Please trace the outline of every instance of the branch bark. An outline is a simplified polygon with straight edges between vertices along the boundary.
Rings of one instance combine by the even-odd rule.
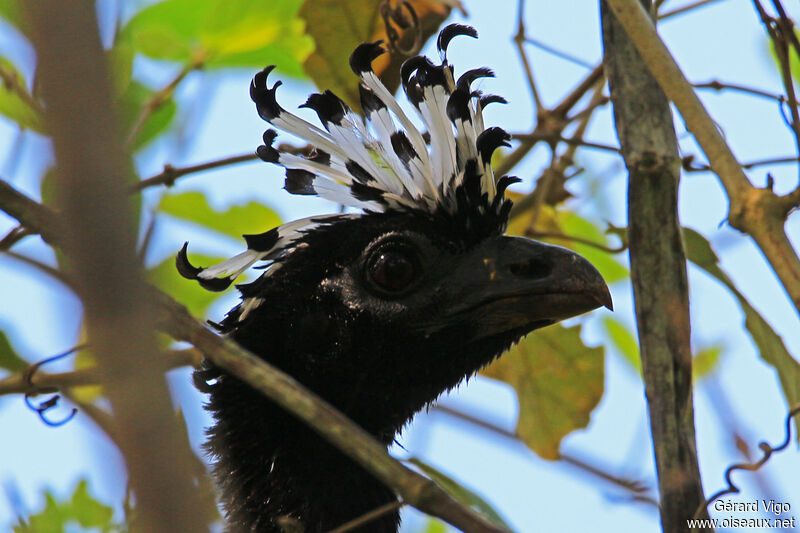
[[[661,521],[664,532],[687,531],[687,522],[704,499],[696,454],[692,397],[692,362],[686,261],[677,213],[677,194],[681,163],[668,100],[607,4],[601,1],[604,55],[617,132],[629,175],[628,214],[631,273],[642,362],[661,498]]]
[[[37,78],[46,107],[45,122],[52,137],[58,170],[57,199],[63,214],[60,236],[84,310],[84,322],[98,362],[98,372],[114,413],[115,430],[136,498],[136,529],[154,532],[207,531],[189,474],[191,451],[178,432],[154,334],[155,318],[151,303],[146,299],[145,282],[135,253],[136,233],[124,182],[130,162],[125,153],[113,109],[109,70],[100,40],[93,1],[30,0],[21,5],[30,25],[32,40],[37,53]]]
[[[800,260],[785,232],[784,224],[789,212],[796,207],[800,197],[800,192],[782,196],[777,195],[769,188],[759,188],[752,186],[715,124],[657,33],[647,13],[637,0],[605,0],[611,9],[660,87],[679,110],[689,131],[694,135],[727,193],[730,201],[728,220],[731,226],[750,235],[754,240],[778,277],[796,310],[800,315]]]

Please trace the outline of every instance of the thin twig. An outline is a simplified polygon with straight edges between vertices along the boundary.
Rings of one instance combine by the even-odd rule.
[[[754,440],[751,436],[752,432],[739,415],[738,417],[734,408],[731,404],[729,396],[725,389],[721,385],[718,376],[712,375],[705,378],[702,389],[709,397],[710,405],[714,411],[718,421],[725,433],[729,434],[735,447],[742,455],[744,461],[753,462],[753,455],[747,443]],[[777,487],[773,486],[765,472],[754,474],[754,480],[763,496],[773,495],[778,493]]]
[[[534,46],[550,54],[588,69],[594,69],[595,64],[587,61],[555,48],[531,37],[524,37],[525,42]]]
[[[562,100],[563,101],[553,108],[553,113],[559,116],[566,117],[574,107],[592,88],[596,86],[599,80],[604,79],[604,68],[602,64],[599,64]]]
[[[623,244],[618,247],[610,247],[593,241],[588,239],[556,232],[541,232],[530,229],[526,232],[526,236],[533,238],[541,238],[558,239],[583,244],[600,250],[610,254],[618,254],[628,249],[627,245]]]
[[[595,88],[591,101],[587,108],[588,112],[582,115],[570,141],[567,150],[556,158],[556,144],[551,142],[553,159],[550,166],[537,181],[535,190],[513,205],[511,213],[512,219],[531,210],[536,210],[541,203],[548,198],[548,192],[551,187],[551,181],[558,176],[562,177],[562,182],[567,180],[565,173],[568,167],[573,164],[576,150],[580,143],[593,113],[597,108],[597,103],[605,98],[602,93],[604,75],[602,69],[597,69],[588,77],[593,79],[593,85],[586,86]],[[529,228],[534,228],[537,216],[535,212],[529,223]],[[617,153],[618,149],[606,146]],[[564,113],[569,112],[568,108],[564,107]],[[543,180],[547,175],[548,181]],[[561,138],[561,134],[556,135]]]
[[[20,224],[10,230],[0,241],[0,252],[8,250],[25,237],[30,235],[33,233]]]
[[[610,100],[608,96],[601,94],[596,100],[592,102],[583,109],[567,117],[567,121],[572,122],[583,119],[586,115],[590,115],[599,108],[606,105]]]
[[[42,422],[49,426],[56,427],[64,425],[72,419],[77,413],[77,409],[72,408],[70,414],[58,421],[54,421],[46,414],[58,405],[60,398],[60,394],[55,394],[55,390],[40,389],[24,393],[24,397],[25,403],[28,408],[36,412]],[[71,348],[68,350],[57,355],[46,358],[31,365],[21,373],[21,377],[25,384],[31,387],[33,386],[33,379],[41,367],[69,356],[78,351],[86,347],[86,344],[81,344]],[[47,400],[41,402],[37,405],[33,403],[32,398],[41,394],[54,394]]]
[[[74,290],[74,283],[65,273],[51,266],[30,257],[10,251],[4,251],[5,256],[27,264],[32,266],[68,287]]]
[[[736,494],[740,492],[739,487],[732,481],[732,473],[738,470],[757,471],[770,459],[773,454],[781,451],[788,447],[791,440],[791,423],[794,416],[800,413],[800,405],[795,405],[787,414],[785,420],[785,439],[780,445],[773,447],[765,442],[759,443],[759,447],[763,453],[762,459],[754,463],[739,463],[729,466],[725,472],[725,480],[727,484],[726,488],[719,491],[700,504],[694,514],[693,518],[697,519],[700,514],[704,512],[711,503],[723,496],[729,494]]]
[[[203,67],[203,60],[198,58],[192,61],[183,67],[176,76],[163,87],[152,95],[152,96],[144,105],[133,126],[128,134],[125,144],[126,149],[131,149],[148,119],[166,103],[169,101],[178,85],[192,72]]]
[[[659,21],[666,20],[673,17],[681,14],[707,5],[716,2],[720,0],[699,0],[689,4],[685,5],[663,13],[658,15]]]
[[[591,72],[551,111],[547,111],[538,114],[538,120],[534,129],[529,135],[543,137],[539,139],[532,137],[520,141],[520,145],[505,157],[495,170],[497,175],[507,174],[530,152],[537,143],[543,140],[553,144],[557,141],[557,137],[561,137],[564,129],[570,122],[566,117],[571,110],[602,77],[603,71],[601,64]]]
[[[718,91],[727,90],[731,90],[765,98],[777,101],[780,103],[785,103],[787,98],[783,95],[769,92],[755,88],[738,84],[723,82],[716,80],[712,80],[704,83],[695,83],[691,85],[697,89],[712,89]]]
[[[165,165],[161,173],[137,182],[129,187],[129,191],[133,193],[138,192],[146,188],[161,185],[171,187],[177,179],[186,175],[245,162],[255,161],[259,159],[255,153],[248,153],[239,155],[226,157],[221,159],[199,164],[183,167],[174,167],[170,164]]]
[[[21,82],[18,75],[14,72],[7,69],[2,65],[0,65],[0,79],[7,90],[14,93],[41,117],[45,111],[44,107],[41,102],[31,95]]]
[[[390,512],[398,510],[403,507],[406,503],[399,501],[388,503],[377,508],[354,519],[349,521],[342,525],[328,532],[329,533],[345,533],[356,529]]]
[[[544,141],[552,144],[562,142],[571,145],[618,153],[619,153],[619,148],[615,146],[587,141],[575,136],[571,137],[565,137],[562,135],[555,135],[544,133],[516,133],[511,135],[513,139],[525,142],[533,142]]]
[[[758,167],[782,164],[800,163],[800,158],[796,156],[788,156],[784,157],[758,160],[747,162],[741,164],[742,168],[750,170]],[[701,172],[712,171],[711,167],[706,164],[694,164],[692,156],[683,157],[683,169],[688,172]]]
[[[518,0],[517,25],[517,32],[513,39],[518,51],[519,56],[522,63],[524,71],[535,106],[537,117],[547,110],[542,103],[533,74],[532,68],[529,62],[524,46],[527,39],[524,18],[524,10],[525,0]]]

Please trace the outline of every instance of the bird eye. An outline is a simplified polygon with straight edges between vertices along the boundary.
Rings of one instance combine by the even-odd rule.
[[[395,248],[375,251],[367,262],[367,275],[372,284],[382,292],[396,294],[405,290],[416,280],[418,273],[418,263],[415,256],[411,250]]]

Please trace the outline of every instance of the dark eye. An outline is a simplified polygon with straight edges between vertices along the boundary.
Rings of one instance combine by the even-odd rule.
[[[400,293],[409,287],[416,280],[418,273],[418,264],[415,256],[412,251],[404,248],[390,248],[376,251],[367,261],[367,274],[369,279],[376,288],[388,293]]]

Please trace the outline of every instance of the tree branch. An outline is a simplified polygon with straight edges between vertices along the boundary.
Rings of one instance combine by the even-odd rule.
[[[165,378],[158,362],[159,355],[154,333],[153,305],[146,297],[143,271],[135,255],[136,233],[124,183],[129,166],[114,113],[107,60],[100,41],[94,1],[29,0],[21,5],[28,20],[37,57],[37,78],[46,110],[45,121],[52,138],[58,171],[57,200],[64,216],[61,223],[64,250],[84,309],[84,323],[98,363],[98,373],[112,407],[116,432],[136,499],[137,529],[154,532],[201,531],[208,526],[196,511],[200,504],[189,475],[191,450],[180,439]]]
[[[681,161],[668,100],[609,7],[610,3],[601,1],[604,55],[617,132],[629,175],[628,202],[629,247],[636,316],[646,394],[659,483],[662,528],[665,533],[684,532],[686,523],[704,499],[696,451],[692,394],[692,363],[687,275],[677,205]]]
[[[518,134],[512,134],[512,138],[524,142],[532,142],[545,141],[552,144],[560,142],[570,145],[581,147],[591,148],[604,151],[619,153],[619,148],[606,144],[596,143],[573,137],[565,137],[562,135],[554,135],[539,133],[520,133]]]
[[[503,159],[495,171],[496,175],[508,174],[533,148],[539,142],[543,140],[550,140],[552,145],[562,136],[563,130],[573,119],[566,118],[570,111],[603,76],[603,70],[602,65],[598,65],[595,69],[584,78],[562,101],[551,110],[546,110],[537,114],[537,123],[529,138],[522,139],[520,145]]]
[[[129,192],[138,192],[152,186],[163,185],[170,187],[174,184],[177,179],[188,174],[197,173],[221,167],[258,160],[258,156],[254,153],[250,153],[225,158],[205,163],[182,167],[177,167],[167,164],[161,173],[146,179],[138,181],[129,188]]]
[[[718,80],[713,80],[703,83],[696,83],[692,86],[697,89],[712,89],[718,91],[731,90],[764,98],[774,100],[780,103],[786,102],[786,97],[782,95],[768,92],[755,88],[738,84],[722,82]]]
[[[29,379],[25,372],[9,376],[0,381],[0,396],[10,394],[50,393],[58,391],[66,393],[70,388],[89,385],[96,385],[101,383],[101,376],[96,366],[72,371],[57,373],[48,373],[37,371]],[[161,364],[164,371],[185,366],[199,366],[203,356],[194,348],[166,352]]]
[[[710,4],[720,0],[698,0],[694,2],[674,9],[663,13],[658,15],[659,21],[668,19],[675,16],[682,14]]]
[[[786,217],[795,204],[795,195],[778,196],[769,188],[761,189],[752,186],[715,124],[655,30],[652,22],[637,0],[606,0],[659,85],[679,110],[688,128],[694,135],[731,200],[728,220],[731,226],[750,235],[759,247],[781,282],[796,310],[800,315],[800,261],[785,232],[784,225]]]

